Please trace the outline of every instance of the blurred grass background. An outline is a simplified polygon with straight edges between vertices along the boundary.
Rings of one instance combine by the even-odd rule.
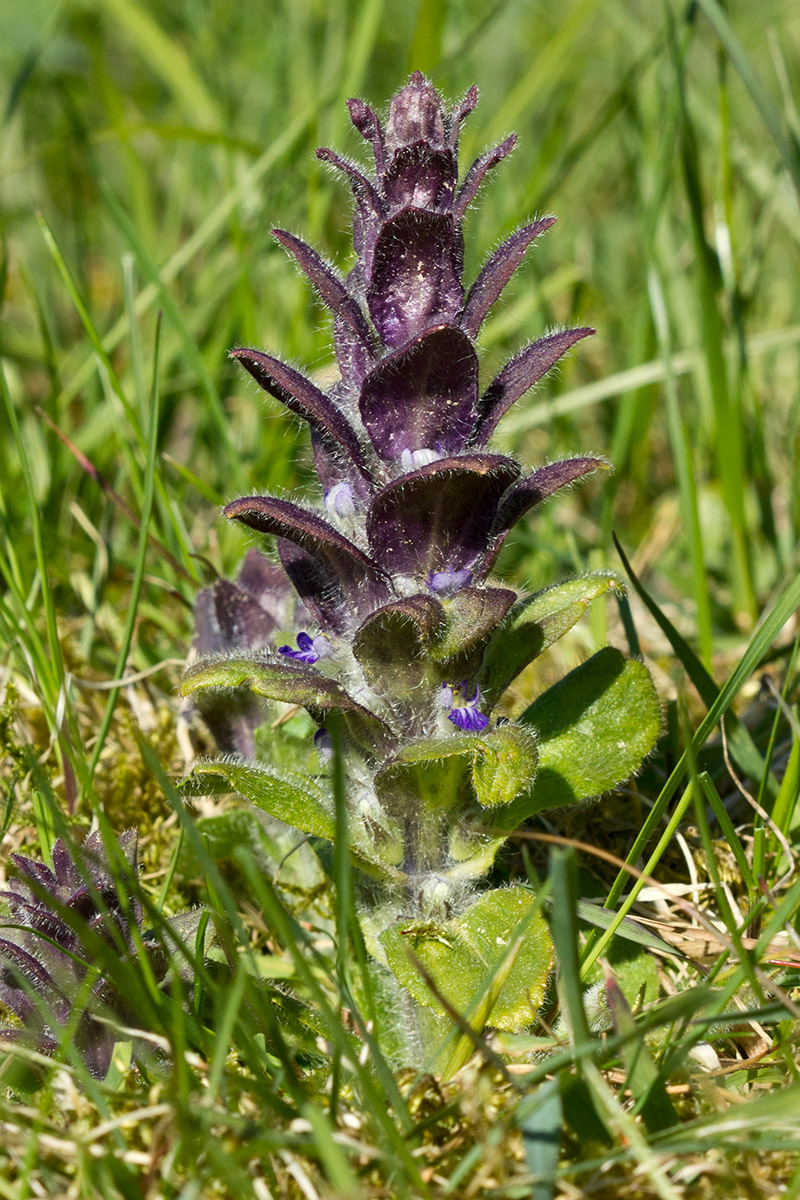
[[[462,139],[462,163],[514,129],[520,141],[466,219],[468,281],[500,239],[534,213],[555,212],[559,221],[521,270],[481,334],[486,380],[518,347],[555,324],[592,324],[598,333],[510,413],[496,441],[532,464],[578,450],[605,453],[616,472],[574,491],[515,532],[500,569],[532,591],[588,567],[620,567],[611,536],[616,533],[643,581],[719,683],[741,658],[761,612],[798,571],[800,411],[800,118],[800,10],[794,0],[662,0],[457,0],[237,3],[233,0],[0,0],[0,295],[0,355],[8,389],[0,417],[0,662],[22,694],[27,735],[42,761],[55,756],[53,796],[83,820],[99,800],[117,828],[136,822],[142,831],[148,879],[172,880],[176,817],[164,815],[162,788],[125,725],[128,705],[173,774],[185,756],[176,744],[174,688],[192,632],[191,606],[202,582],[235,569],[246,542],[219,520],[219,504],[250,490],[311,493],[304,432],[228,363],[227,349],[242,342],[262,346],[324,380],[333,369],[327,316],[269,234],[274,225],[296,231],[347,269],[350,197],[313,156],[320,143],[363,158],[365,146],[350,127],[343,101],[356,94],[381,107],[417,68],[455,101],[476,81],[482,96]],[[14,760],[2,826],[13,848],[30,837],[29,796],[43,849],[53,835],[41,778],[16,812],[16,789],[30,763]],[[634,599],[636,627],[665,699],[676,694],[684,671],[654,623]],[[555,672],[622,632],[615,611],[598,606]],[[311,1138],[332,1186],[350,1187],[353,1176],[322,1122]],[[246,1145],[235,1172],[220,1152],[207,1169],[219,1195],[245,1195]],[[136,1195],[134,1156],[127,1182],[106,1162],[92,1184],[101,1195]],[[42,1185],[32,1145],[18,1149],[28,1166],[13,1200]],[[135,672],[155,672],[141,690],[86,691]],[[647,806],[670,770],[667,751],[640,785]],[[631,1128],[623,1122],[616,1153],[643,1169]],[[653,1168],[643,1195],[683,1196]],[[469,1174],[461,1147],[448,1167],[450,1195]],[[487,1142],[478,1176],[490,1179],[499,1151]],[[2,750],[13,751],[8,702],[0,715]],[[216,998],[223,1030],[236,1024],[223,988]],[[193,1094],[184,1080],[178,1115],[196,1117]],[[797,778],[783,796],[786,829],[792,824]],[[613,847],[626,853],[636,829],[625,823]],[[209,1038],[219,1084],[227,1050]],[[189,1179],[199,1143],[184,1130]],[[234,1096],[240,1083],[238,1064],[223,1078]],[[487,1080],[476,1080],[474,1093],[488,1103]],[[250,1055],[255,1074],[275,1063]],[[276,1147],[296,1145],[281,1125]],[[397,1194],[428,1194],[418,1181]],[[756,1172],[756,1195],[772,1186]]]

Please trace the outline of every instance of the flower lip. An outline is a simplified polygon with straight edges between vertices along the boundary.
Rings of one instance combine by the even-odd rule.
[[[288,645],[280,646],[278,652],[283,656],[312,666],[321,659],[329,656],[330,652],[327,638],[323,635],[318,635],[313,638],[305,631],[300,631],[296,636],[297,650]]]
[[[443,595],[447,595],[458,590],[467,584],[471,578],[472,572],[469,567],[458,570],[430,571],[428,575],[426,581],[429,588],[436,593]]]
[[[353,518],[356,513],[356,503],[352,486],[347,481],[341,481],[328,488],[324,495],[323,502],[326,513],[341,521]]]
[[[466,732],[480,732],[489,725],[489,718],[479,710],[480,697],[478,689],[476,685],[471,694],[467,696],[467,683],[464,681],[458,685],[442,684],[441,693],[441,699],[442,707],[450,709],[447,715],[448,720],[458,728]],[[461,703],[455,703],[456,693],[460,693],[459,698]]]

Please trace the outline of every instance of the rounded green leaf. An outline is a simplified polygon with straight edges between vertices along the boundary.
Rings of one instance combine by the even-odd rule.
[[[441,634],[431,648],[431,659],[446,668],[455,659],[466,674],[471,674],[469,660],[481,652],[486,642],[506,615],[516,599],[516,593],[504,588],[484,588],[468,587],[461,590],[443,602],[445,621]]]
[[[548,690],[523,713],[520,720],[537,730],[540,766],[533,787],[494,817],[496,826],[511,830],[535,813],[602,794],[630,777],[639,767],[656,742],[661,729],[661,708],[650,673],[642,662],[626,659],[616,648],[604,648]]]
[[[421,740],[408,745],[375,775],[376,793],[389,812],[407,812],[420,804],[430,812],[447,812],[460,801],[469,797],[469,784],[470,770],[481,740],[479,736],[463,734],[447,737]]]
[[[538,753],[535,736],[531,730],[517,724],[499,725],[482,736],[473,766],[472,778],[476,796],[482,807],[494,807],[507,804],[531,786],[537,769]]]
[[[419,962],[431,978],[437,992],[479,1031],[487,1024],[502,1030],[517,1031],[529,1025],[535,1018],[543,1000],[546,983],[552,964],[553,949],[547,926],[531,890],[519,886],[486,892],[460,916],[442,923],[420,921],[393,925],[379,937],[390,969],[418,1002],[443,1014],[447,1009],[427,984],[414,959]]]
[[[353,652],[370,684],[379,684],[397,696],[407,696],[424,681],[428,669],[427,650],[444,619],[442,605],[433,598],[421,594],[409,597],[378,609],[358,629],[353,640]]]

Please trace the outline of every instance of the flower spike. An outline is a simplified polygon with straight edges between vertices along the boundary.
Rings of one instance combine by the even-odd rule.
[[[638,767],[661,726],[647,669],[610,650],[594,657],[581,679],[588,708],[569,675],[515,720],[492,720],[494,707],[520,672],[579,619],[589,602],[613,586],[608,576],[586,576],[523,598],[487,577],[509,531],[549,496],[607,464],[589,454],[524,470],[513,456],[494,452],[490,441],[504,414],[592,329],[553,330],[519,350],[481,391],[477,335],[529,249],[555,222],[547,214],[516,229],[491,253],[474,280],[465,279],[463,221],[484,180],[515,148],[513,133],[462,170],[458,158],[460,129],[478,101],[476,87],[451,107],[421,72],[414,72],[381,117],[362,99],[348,101],[351,121],[373,152],[367,169],[324,148],[317,155],[346,176],[355,198],[353,225],[354,265],[345,278],[294,233],[274,231],[333,315],[333,342],[339,378],[324,386],[265,351],[243,349],[232,352],[261,387],[308,423],[319,486],[316,502],[254,495],[229,502],[224,514],[271,540],[301,608],[275,629],[269,646],[221,645],[188,669],[183,694],[209,693],[234,705],[248,687],[263,700],[305,707],[317,730],[293,773],[227,759],[212,768],[243,796],[315,839],[334,840],[347,827],[357,897],[368,919],[364,934],[393,1010],[409,1014],[408,1053],[427,1070],[442,1036],[436,1020],[416,1020],[422,1007],[461,1012],[484,987],[489,961],[509,965],[487,1021],[499,1029],[519,1030],[528,1024],[544,992],[551,961],[549,936],[527,888],[485,889],[474,899],[504,836],[537,811],[606,790]],[[635,680],[633,708],[648,721],[645,737],[618,726]],[[408,961],[410,947],[436,983],[430,990]],[[509,937],[524,926],[526,934],[510,956]],[[585,746],[577,765],[569,761],[572,746]]]

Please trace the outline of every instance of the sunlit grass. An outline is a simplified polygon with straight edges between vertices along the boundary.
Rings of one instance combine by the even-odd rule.
[[[799,17],[789,0],[626,3],[621,0],[388,5],[371,0],[289,5],[108,0],[98,5],[33,1],[0,9],[3,405],[0,409],[0,734],[3,852],[46,853],[59,832],[138,825],[143,853],[141,891],[149,922],[198,902],[210,907],[216,937],[192,997],[141,995],[141,1021],[153,1052],[131,1069],[126,1041],[106,1081],[91,1081],[67,1046],[60,1064],[20,1049],[0,1062],[0,1196],[343,1197],[800,1195],[797,974],[800,753],[796,665],[800,505],[800,270]],[[560,217],[482,333],[485,372],[550,325],[588,323],[599,331],[505,421],[497,442],[533,464],[578,450],[607,454],[616,471],[516,532],[500,570],[532,590],[586,568],[630,568],[630,609],[610,600],[519,683],[519,706],[606,641],[645,655],[664,699],[664,739],[629,789],[526,831],[501,869],[507,877],[538,879],[551,913],[560,971],[541,1024],[524,1037],[491,1039],[450,1082],[392,1072],[385,1028],[361,961],[343,853],[313,895],[297,886],[257,820],[219,823],[233,800],[187,804],[175,785],[209,738],[180,712],[175,689],[192,631],[191,605],[203,581],[235,570],[246,542],[218,518],[218,505],[249,490],[303,493],[310,479],[303,433],[234,370],[226,351],[242,343],[261,345],[322,377],[332,369],[326,318],[269,233],[272,225],[298,230],[347,267],[347,195],[312,156],[319,143],[361,153],[342,102],[355,93],[381,104],[419,66],[453,99],[477,81],[483,99],[464,131],[463,159],[515,128],[520,144],[469,217],[468,271],[525,216],[552,211]],[[603,970],[619,978],[624,1000],[607,1004]],[[538,839],[541,835],[580,844],[575,857]]]

